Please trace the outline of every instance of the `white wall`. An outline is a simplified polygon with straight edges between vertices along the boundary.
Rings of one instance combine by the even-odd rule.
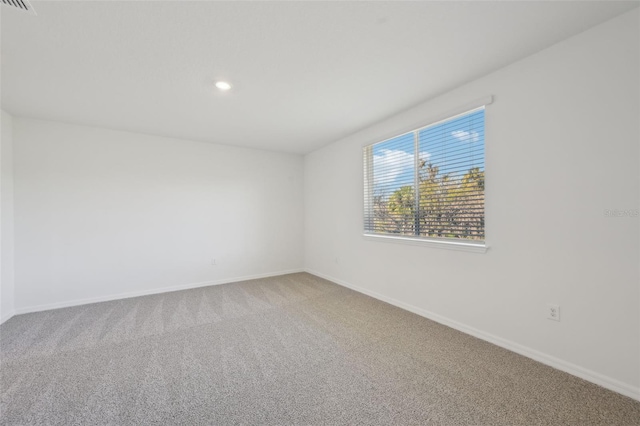
[[[14,312],[14,239],[13,210],[13,165],[12,148],[13,144],[12,137],[12,117],[4,111],[0,111],[0,126],[1,130],[0,141],[0,324],[12,316]]]
[[[639,218],[633,217],[605,218],[604,209],[639,209],[640,104],[639,17],[637,9],[500,70],[305,156],[305,268],[397,304],[640,399],[640,323]],[[486,109],[486,233],[490,251],[480,254],[365,240],[363,234],[362,146],[406,130],[486,95],[495,95],[495,102]],[[561,305],[561,323],[544,319],[547,302]]]
[[[15,303],[17,313],[127,295],[156,292],[199,283],[228,281],[241,278],[283,273],[303,268],[303,157],[299,156],[159,137],[14,117],[15,218]],[[211,258],[216,258],[216,266],[211,265]]]

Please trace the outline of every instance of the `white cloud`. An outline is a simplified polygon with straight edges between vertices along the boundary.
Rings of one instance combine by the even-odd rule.
[[[451,135],[457,139],[462,142],[475,142],[479,141],[479,133],[477,132],[469,132],[461,130],[459,130],[451,132]]]
[[[377,185],[381,183],[388,184],[393,182],[402,174],[413,166],[414,162],[414,155],[401,150],[382,149],[378,155],[374,155],[373,159],[374,177],[374,185]]]
[[[387,185],[393,185],[398,177],[408,171],[412,170],[414,166],[414,155],[401,150],[383,149],[373,157],[374,181],[374,185],[382,184]],[[420,159],[427,160],[431,155],[427,152],[420,152]]]

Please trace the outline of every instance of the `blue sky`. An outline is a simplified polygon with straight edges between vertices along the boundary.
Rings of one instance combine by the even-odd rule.
[[[483,171],[485,154],[484,141],[484,109],[480,109],[465,115],[418,130],[420,149],[420,157],[440,167],[440,173],[450,173],[452,177],[460,177],[472,167],[478,167]],[[414,132],[373,145],[374,167],[374,189],[376,193],[382,190],[388,195],[403,185],[409,185],[413,183],[414,168]]]

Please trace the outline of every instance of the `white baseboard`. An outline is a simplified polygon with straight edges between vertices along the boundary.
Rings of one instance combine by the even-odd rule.
[[[171,292],[208,286],[226,284],[236,282],[270,277],[284,275],[293,273],[304,272],[303,268],[288,270],[224,279],[202,282],[185,284],[148,290],[122,293],[111,295],[54,303],[28,307],[19,308],[14,311],[11,316],[15,315],[42,311],[82,305],[101,302],[117,300],[155,294]]]
[[[2,317],[1,315],[0,318],[0,324],[4,323],[15,315],[15,311],[11,311],[7,313],[3,313]]]
[[[406,310],[486,341],[539,362],[583,379],[618,393],[640,401],[640,387],[636,387],[555,357],[500,337],[494,335],[431,312],[369,290],[307,268],[305,271],[322,278]]]

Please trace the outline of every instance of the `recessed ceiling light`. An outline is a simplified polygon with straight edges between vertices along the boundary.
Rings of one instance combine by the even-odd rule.
[[[223,81],[217,81],[215,84],[215,85],[218,89],[222,91],[226,91],[230,90],[232,86],[231,85],[230,83]]]

